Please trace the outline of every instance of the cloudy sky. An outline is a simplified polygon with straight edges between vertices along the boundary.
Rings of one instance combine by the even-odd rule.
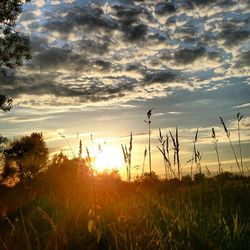
[[[189,169],[187,162],[192,156],[192,142],[196,129],[200,129],[198,146],[203,156],[201,163],[215,169],[216,158],[211,141],[211,128],[215,127],[218,136],[222,167],[236,169],[232,154],[228,146],[226,137],[220,124],[219,116],[222,116],[230,130],[237,154],[237,129],[236,115],[238,107],[244,116],[241,122],[242,148],[244,160],[249,163],[250,159],[250,30],[250,0],[174,0],[170,1],[134,0],[97,0],[93,1],[73,0],[35,0],[25,5],[18,23],[18,30],[28,33],[31,39],[33,59],[25,64],[22,68],[14,70],[0,70],[1,92],[14,98],[14,108],[10,113],[0,113],[1,119],[0,127],[2,135],[16,137],[36,131],[43,131],[51,153],[59,152],[62,148],[68,155],[72,154],[69,143],[76,155],[79,140],[82,139],[84,145],[90,147],[99,145],[120,147],[121,143],[129,143],[129,133],[134,133],[133,164],[142,166],[144,148],[147,144],[147,125],[144,121],[147,111],[153,107],[152,124],[152,153],[153,167],[159,174],[163,173],[163,163],[157,148],[158,142],[158,128],[162,128],[163,133],[174,130],[177,125],[180,131],[182,169]],[[66,138],[59,137],[61,132]],[[135,169],[134,174],[141,171]]]

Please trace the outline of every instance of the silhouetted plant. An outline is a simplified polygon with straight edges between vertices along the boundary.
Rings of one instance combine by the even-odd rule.
[[[142,176],[144,173],[145,168],[145,164],[147,153],[147,147],[145,147],[144,152],[143,159],[142,172]]]
[[[240,114],[239,110],[238,108],[237,115],[237,124],[238,136],[239,150],[240,154],[241,168],[242,174],[244,171],[243,164],[242,153],[241,144],[240,129],[240,121],[241,121],[243,117],[244,116]]]
[[[132,152],[133,136],[131,131],[130,137],[130,141],[129,148],[128,150],[126,144],[125,146],[121,145],[123,153],[125,165],[126,165],[127,180],[130,182],[131,180],[131,164]]]
[[[191,161],[191,179],[193,176],[193,162],[195,161],[197,167],[197,154],[196,145],[198,138],[198,130],[197,128],[196,132],[193,142],[193,151]]]
[[[164,165],[165,171],[165,177],[167,180],[168,176],[167,165],[169,165],[169,161],[167,157],[166,156],[165,144],[166,142],[164,139],[164,138],[161,132],[161,130],[159,127],[159,137],[158,139],[161,145],[161,149],[158,145],[157,147],[163,156]]]
[[[180,148],[179,140],[178,129],[176,126],[175,134],[175,138],[171,132],[170,130],[169,132],[173,143],[174,155],[174,164],[177,163],[177,168],[179,181],[181,177],[180,166],[180,158],[179,154]]]
[[[169,171],[169,176],[171,179],[172,175],[175,176],[175,174],[172,168],[169,155],[169,138],[167,134],[165,140],[161,132],[161,129],[159,129],[159,139],[158,137],[160,144],[161,142],[161,148],[157,146],[157,147],[161,153],[163,157],[165,170],[165,176],[167,180],[168,178],[168,173]]]
[[[230,137],[230,131],[228,130],[226,125],[222,117],[220,117],[221,123],[223,127],[225,132],[228,139],[233,153],[236,163],[237,166],[240,172],[241,174],[242,172],[242,170],[239,164],[236,154],[235,150]]]
[[[60,132],[58,134],[60,135],[62,139],[64,139],[68,145],[71,152],[74,158],[76,158],[74,151],[69,141],[65,135]]]
[[[205,165],[206,171],[207,169],[207,174],[208,176],[212,176],[211,172],[207,165]]]
[[[78,158],[81,159],[82,157],[82,142],[80,139],[79,145],[79,149]]]
[[[152,110],[154,109],[150,109],[147,113],[147,118],[149,119],[143,121],[146,122],[148,125],[148,145],[149,161],[149,170],[150,174],[152,172],[152,168],[151,153],[151,122]]]
[[[216,135],[215,130],[216,129],[212,128],[212,137],[213,141],[212,139],[213,144],[216,154],[217,159],[218,169],[219,174],[223,171],[221,167],[221,164],[219,156],[218,144],[218,140]]]

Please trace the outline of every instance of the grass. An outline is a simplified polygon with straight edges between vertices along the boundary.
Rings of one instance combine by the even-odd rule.
[[[122,181],[116,173],[94,176],[88,174],[82,170],[72,170],[69,166],[61,166],[63,170],[59,168],[52,169],[38,178],[23,186],[1,189],[1,210],[7,207],[0,220],[0,249],[7,249],[159,249],[250,249],[250,213],[248,208],[250,203],[250,179],[236,176],[225,173],[213,178],[197,178],[193,181],[185,177],[182,181],[177,179],[163,180],[152,178],[152,174],[145,175],[131,183]],[[49,187],[45,184],[49,182]],[[8,206],[13,206],[10,210]]]

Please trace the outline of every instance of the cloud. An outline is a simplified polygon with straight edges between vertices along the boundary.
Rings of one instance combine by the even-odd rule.
[[[162,70],[164,71],[150,72],[146,73],[144,79],[145,83],[148,84],[156,82],[160,83],[171,82],[176,80],[177,78],[177,74],[171,71],[166,70]]]
[[[33,60],[28,62],[22,69],[11,72],[4,70],[0,71],[1,90],[5,93],[17,98],[23,106],[44,105],[54,107],[97,105],[103,104],[134,102],[151,98],[168,98],[173,95],[194,92],[204,97],[204,92],[217,93],[226,85],[230,83],[235,87],[237,81],[247,81],[249,61],[249,49],[247,45],[250,37],[248,5],[241,0],[239,4],[234,1],[210,1],[206,0],[157,2],[153,1],[91,1],[69,1],[41,1],[28,4],[20,19],[20,24],[31,33]],[[224,96],[232,96],[231,91],[227,88]],[[37,11],[41,11],[41,15],[36,15]]]
[[[35,122],[42,121],[53,118],[52,116],[40,117],[13,117],[14,116],[10,117],[2,118],[3,123],[4,122],[13,123],[15,124],[20,123]]]
[[[177,63],[185,64],[194,62],[197,59],[205,55],[206,49],[204,47],[200,46],[193,48],[184,48],[177,51],[176,52],[174,55],[174,59],[175,59]]]
[[[94,6],[85,6],[82,8],[75,5],[71,5],[70,4],[71,8],[65,10],[64,15],[66,16],[62,19],[58,17],[56,18],[49,13],[47,13],[48,18],[44,26],[47,29],[53,31],[58,31],[65,34],[73,31],[75,27],[85,27],[89,32],[93,32],[95,28],[103,28],[109,30],[114,29],[118,27],[118,23],[115,19],[104,13],[104,12],[101,8]]]
[[[235,106],[235,108],[242,108],[249,107],[250,105],[250,103],[246,103],[239,105]]]
[[[250,66],[250,49],[249,51],[243,52],[240,56],[240,60],[238,61],[238,65],[237,65],[238,67],[243,66]]]
[[[167,13],[171,13],[176,11],[176,8],[174,4],[170,2],[160,2],[155,5],[155,10],[156,14],[162,15]]]
[[[223,27],[221,34],[218,37],[225,40],[225,44],[229,46],[234,46],[250,37],[250,30],[245,29],[244,27],[242,28],[235,25],[227,24]]]

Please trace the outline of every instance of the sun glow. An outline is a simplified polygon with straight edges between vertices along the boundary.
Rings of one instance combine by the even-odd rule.
[[[101,172],[107,170],[111,170],[115,169],[117,170],[121,170],[124,164],[122,153],[117,147],[109,146],[107,146],[101,150],[96,154],[93,165],[95,169],[99,172]]]

